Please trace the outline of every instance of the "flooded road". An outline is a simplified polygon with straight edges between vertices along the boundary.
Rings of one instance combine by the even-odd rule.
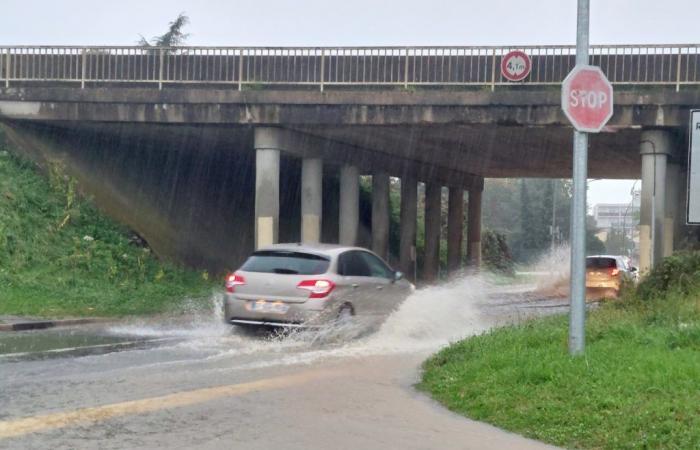
[[[529,292],[529,286],[495,287],[475,277],[444,285],[416,291],[376,332],[370,333],[354,323],[343,329],[324,329],[281,335],[244,332],[222,322],[219,297],[213,297],[211,308],[192,315],[49,330],[0,334],[0,446],[4,448],[222,448],[386,448],[502,448],[515,445],[519,448],[541,448],[538,444],[450,414],[411,388],[419,378],[419,365],[429,354],[452,341],[481,332],[499,324],[567,310],[563,300],[544,300]]]

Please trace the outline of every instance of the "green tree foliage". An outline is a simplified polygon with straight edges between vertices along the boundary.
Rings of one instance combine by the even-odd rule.
[[[606,253],[616,255],[630,255],[634,248],[634,244],[632,241],[631,237],[627,236],[623,230],[619,229],[611,229],[608,234],[605,244]]]
[[[483,226],[504,235],[512,250],[513,260],[517,263],[528,263],[550,248],[553,237],[555,245],[569,241],[570,231],[571,185],[570,180],[548,179],[490,179],[486,181],[483,199]],[[605,244],[595,236],[596,230],[591,216],[587,220],[586,241],[587,253],[605,253]],[[554,237],[550,230],[554,224]]]
[[[486,230],[482,235],[482,262],[487,270],[508,275],[514,275],[514,266],[512,257],[506,241],[505,235],[492,230]]]
[[[189,34],[183,32],[183,28],[189,23],[189,17],[183,12],[181,12],[174,21],[170,22],[168,26],[168,31],[162,35],[153,37],[150,41],[141,36],[137,44],[144,47],[171,47],[184,45]]]
[[[588,215],[586,218],[586,253],[589,255],[598,254],[602,254],[606,253],[605,243],[598,238],[596,234],[599,230],[595,226],[595,220],[593,216]]]
[[[514,261],[520,263],[527,263],[551,246],[552,240],[551,230],[554,209],[555,244],[568,239],[570,218],[570,182],[566,180],[536,179],[490,179],[486,182],[483,200],[483,227],[502,233],[510,244]]]

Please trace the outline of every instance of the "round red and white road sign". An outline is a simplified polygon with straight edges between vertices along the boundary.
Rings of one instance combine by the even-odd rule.
[[[585,65],[581,65],[574,68],[563,81],[561,99],[564,113],[578,131],[593,133],[599,133],[613,115],[613,89],[611,84],[603,73],[598,67]]]
[[[531,61],[529,57],[525,52],[518,50],[514,50],[506,54],[501,61],[501,72],[504,78],[510,81],[520,81],[524,79],[529,75],[531,68]]]

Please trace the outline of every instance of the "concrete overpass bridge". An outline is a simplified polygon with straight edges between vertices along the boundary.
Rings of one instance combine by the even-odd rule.
[[[437,277],[442,186],[448,187],[448,267],[458,269],[462,250],[464,191],[468,191],[467,251],[473,264],[480,262],[480,219],[484,177],[571,177],[571,129],[560,108],[559,84],[575,64],[572,46],[520,46],[532,59],[532,73],[521,83],[510,83],[501,76],[499,66],[509,47],[238,48],[44,47],[0,47],[0,118],[12,139],[38,161],[62,159],[104,208],[142,233],[158,252],[192,264],[218,268],[235,265],[253,246],[284,240],[359,242],[386,256],[388,252],[390,176],[401,179],[400,268],[412,274],[416,228],[418,182],[425,183],[425,254],[421,273],[428,281]],[[688,110],[700,105],[700,45],[653,45],[645,46],[593,46],[591,63],[600,66],[615,86],[615,114],[603,133],[591,137],[589,176],[593,178],[642,178],[642,266],[650,265],[651,221],[656,220],[656,256],[669,252],[685,233],[681,226],[684,212]],[[360,175],[372,175],[371,233],[362,227],[358,181]]]

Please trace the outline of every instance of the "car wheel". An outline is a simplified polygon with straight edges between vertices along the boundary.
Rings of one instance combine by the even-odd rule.
[[[351,305],[345,304],[339,310],[336,319],[336,323],[339,325],[346,325],[352,322],[354,314],[354,311]]]

